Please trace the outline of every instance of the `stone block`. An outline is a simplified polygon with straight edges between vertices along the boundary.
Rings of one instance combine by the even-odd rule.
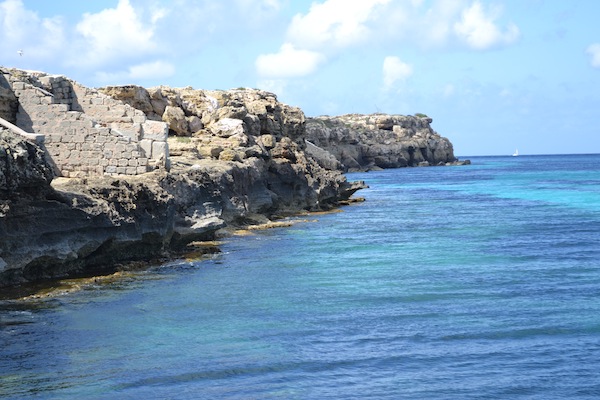
[[[127,143],[125,151],[130,152],[136,151],[139,150],[139,142],[133,142],[128,144]]]
[[[120,167],[124,167],[128,166],[128,159],[122,158],[120,158],[117,165]]]
[[[53,111],[58,112],[62,114],[67,114],[65,113],[69,112],[69,106],[66,104],[52,104],[51,108],[52,108]]]
[[[58,125],[60,128],[65,130],[69,129],[69,130],[76,126],[76,122],[67,120],[63,120],[59,122]]]
[[[145,139],[161,141],[166,141],[168,136],[168,127],[165,122],[148,120],[141,124],[142,130],[142,138]]]
[[[129,138],[130,140],[137,141],[140,139],[140,129],[138,124],[132,124],[131,127],[125,127],[121,124],[113,122],[111,126],[113,133],[117,133],[118,135]]]
[[[137,167],[127,167],[125,173],[128,175],[136,175],[137,173]]]
[[[109,174],[113,174],[117,173],[117,168],[118,167],[109,165],[110,166],[106,166],[105,171],[105,172]]]
[[[116,144],[114,143],[109,142],[105,143],[103,147],[103,151],[106,151],[111,152],[111,153],[116,151]]]
[[[108,140],[108,138],[106,136],[102,135],[96,135],[95,138],[95,143],[98,144],[103,144],[107,142]]]
[[[137,174],[142,174],[148,172],[148,170],[147,166],[139,166],[136,168]]]
[[[77,111],[68,111],[65,113],[65,117],[66,119],[71,121],[78,120],[81,118],[82,115],[83,114]]]
[[[134,115],[133,118],[133,122],[137,124],[141,124],[147,121],[145,115]]]
[[[168,143],[166,142],[156,141],[152,143],[152,150],[151,157],[153,160],[157,160],[161,158],[167,159],[169,155],[168,150]]]
[[[150,158],[152,153],[152,146],[153,140],[146,139],[142,139],[139,143],[141,151],[142,151],[144,156]]]

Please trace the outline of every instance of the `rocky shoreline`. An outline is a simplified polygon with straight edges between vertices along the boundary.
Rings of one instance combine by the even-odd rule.
[[[167,257],[183,250],[192,242],[214,240],[224,228],[244,227],[268,223],[299,212],[329,210],[349,201],[355,192],[366,186],[363,182],[348,182],[342,172],[348,171],[407,166],[458,164],[450,142],[433,131],[427,118],[378,115],[306,118],[300,109],[280,103],[273,93],[250,89],[211,91],[182,88],[123,86],[91,90],[63,77],[2,68],[4,80],[0,80],[0,118],[18,126],[21,120],[31,121],[29,133],[46,135],[46,141],[26,139],[13,129],[0,128],[0,287],[78,276],[112,273],[118,263]],[[45,129],[44,101],[53,109],[53,130]],[[24,115],[29,106],[21,101],[32,101],[31,93],[39,96],[41,105]],[[105,113],[90,108],[94,102],[104,104]],[[83,93],[90,96],[89,106],[83,103]],[[90,161],[97,154],[106,156],[98,161]],[[160,135],[161,124],[165,125],[165,138]],[[120,158],[113,161],[115,151],[121,151]]]

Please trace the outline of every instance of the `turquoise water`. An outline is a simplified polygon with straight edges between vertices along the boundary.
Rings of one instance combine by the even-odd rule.
[[[317,221],[232,239],[222,246],[223,253],[205,262],[172,262],[113,284],[99,286],[59,298],[35,303],[0,302],[0,397],[59,399],[194,399],[198,398],[263,399],[600,399],[600,155],[567,156],[474,157],[471,167],[419,168],[352,174],[348,178],[365,180],[371,187],[359,193],[368,201],[344,208],[342,213],[316,216]]]

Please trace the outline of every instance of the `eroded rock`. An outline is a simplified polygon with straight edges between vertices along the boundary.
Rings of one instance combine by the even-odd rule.
[[[376,168],[393,168],[411,166],[444,165],[458,161],[454,155],[452,143],[447,139],[441,136],[431,128],[432,118],[425,117],[379,114],[366,115],[356,114],[334,117],[321,117],[308,119],[306,127],[306,138],[318,148],[330,152],[341,164],[341,168],[346,171],[365,170]]]

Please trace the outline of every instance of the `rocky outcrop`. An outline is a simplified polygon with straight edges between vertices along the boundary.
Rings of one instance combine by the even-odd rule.
[[[11,130],[0,130],[0,286],[71,276],[110,272],[120,262],[151,259],[178,251],[192,242],[211,239],[224,227],[241,227],[264,222],[306,210],[313,211],[329,209],[348,200],[364,183],[347,181],[341,171],[421,165],[438,165],[456,162],[451,143],[431,129],[429,118],[381,115],[353,115],[307,119],[301,109],[280,103],[272,92],[249,89],[215,91],[165,87],[113,86],[100,89],[88,89],[64,77],[2,69],[0,80],[0,115],[5,121],[13,120],[17,126],[4,122]],[[28,132],[45,135],[47,141],[25,140]]]
[[[303,209],[313,209],[326,208],[351,195],[359,186],[351,184],[335,169],[319,163],[306,153],[305,130],[305,116],[299,108],[281,104],[273,93],[250,89],[241,89],[226,91],[215,91],[162,87],[147,89],[140,87],[103,87],[102,92],[133,106],[146,111],[149,118],[159,119],[168,123],[172,134],[169,140],[171,164],[174,168],[187,166],[207,171],[229,194],[225,210],[236,210],[232,214],[246,219],[248,215],[288,213]]]
[[[11,123],[16,123],[16,116],[18,108],[18,102],[16,97],[12,89],[10,84],[3,74],[0,74],[0,117],[6,120]]]
[[[309,153],[327,165],[332,165],[331,160],[323,157],[322,149],[332,154],[341,163],[338,167],[345,171],[354,171],[378,168],[392,168],[412,166],[443,165],[460,163],[454,155],[451,142],[434,131],[430,126],[432,119],[425,116],[409,116],[378,114],[369,115],[352,114],[336,117],[321,117],[308,119],[306,126],[306,138],[313,146],[308,147]]]
[[[152,92],[127,87],[120,91],[113,87],[114,102],[120,98],[146,113],[148,120],[167,120],[165,113],[177,117],[168,123],[173,135],[169,138],[171,167],[133,176],[93,176],[77,178],[53,178],[52,168],[39,145],[23,141],[11,132],[3,131],[0,143],[0,277],[0,286],[71,276],[110,272],[118,262],[149,259],[176,251],[191,242],[214,238],[218,230],[226,226],[243,226],[262,222],[304,210],[321,210],[333,207],[364,186],[361,182],[351,183],[338,171],[326,170],[306,154],[304,138],[304,115],[299,109],[283,105],[271,93],[256,91],[237,91],[207,94],[202,91],[164,88]]]
[[[46,161],[44,152],[39,146],[24,140],[7,130],[0,127],[0,201],[12,200],[44,198],[47,193],[51,181],[53,177],[52,170]]]

